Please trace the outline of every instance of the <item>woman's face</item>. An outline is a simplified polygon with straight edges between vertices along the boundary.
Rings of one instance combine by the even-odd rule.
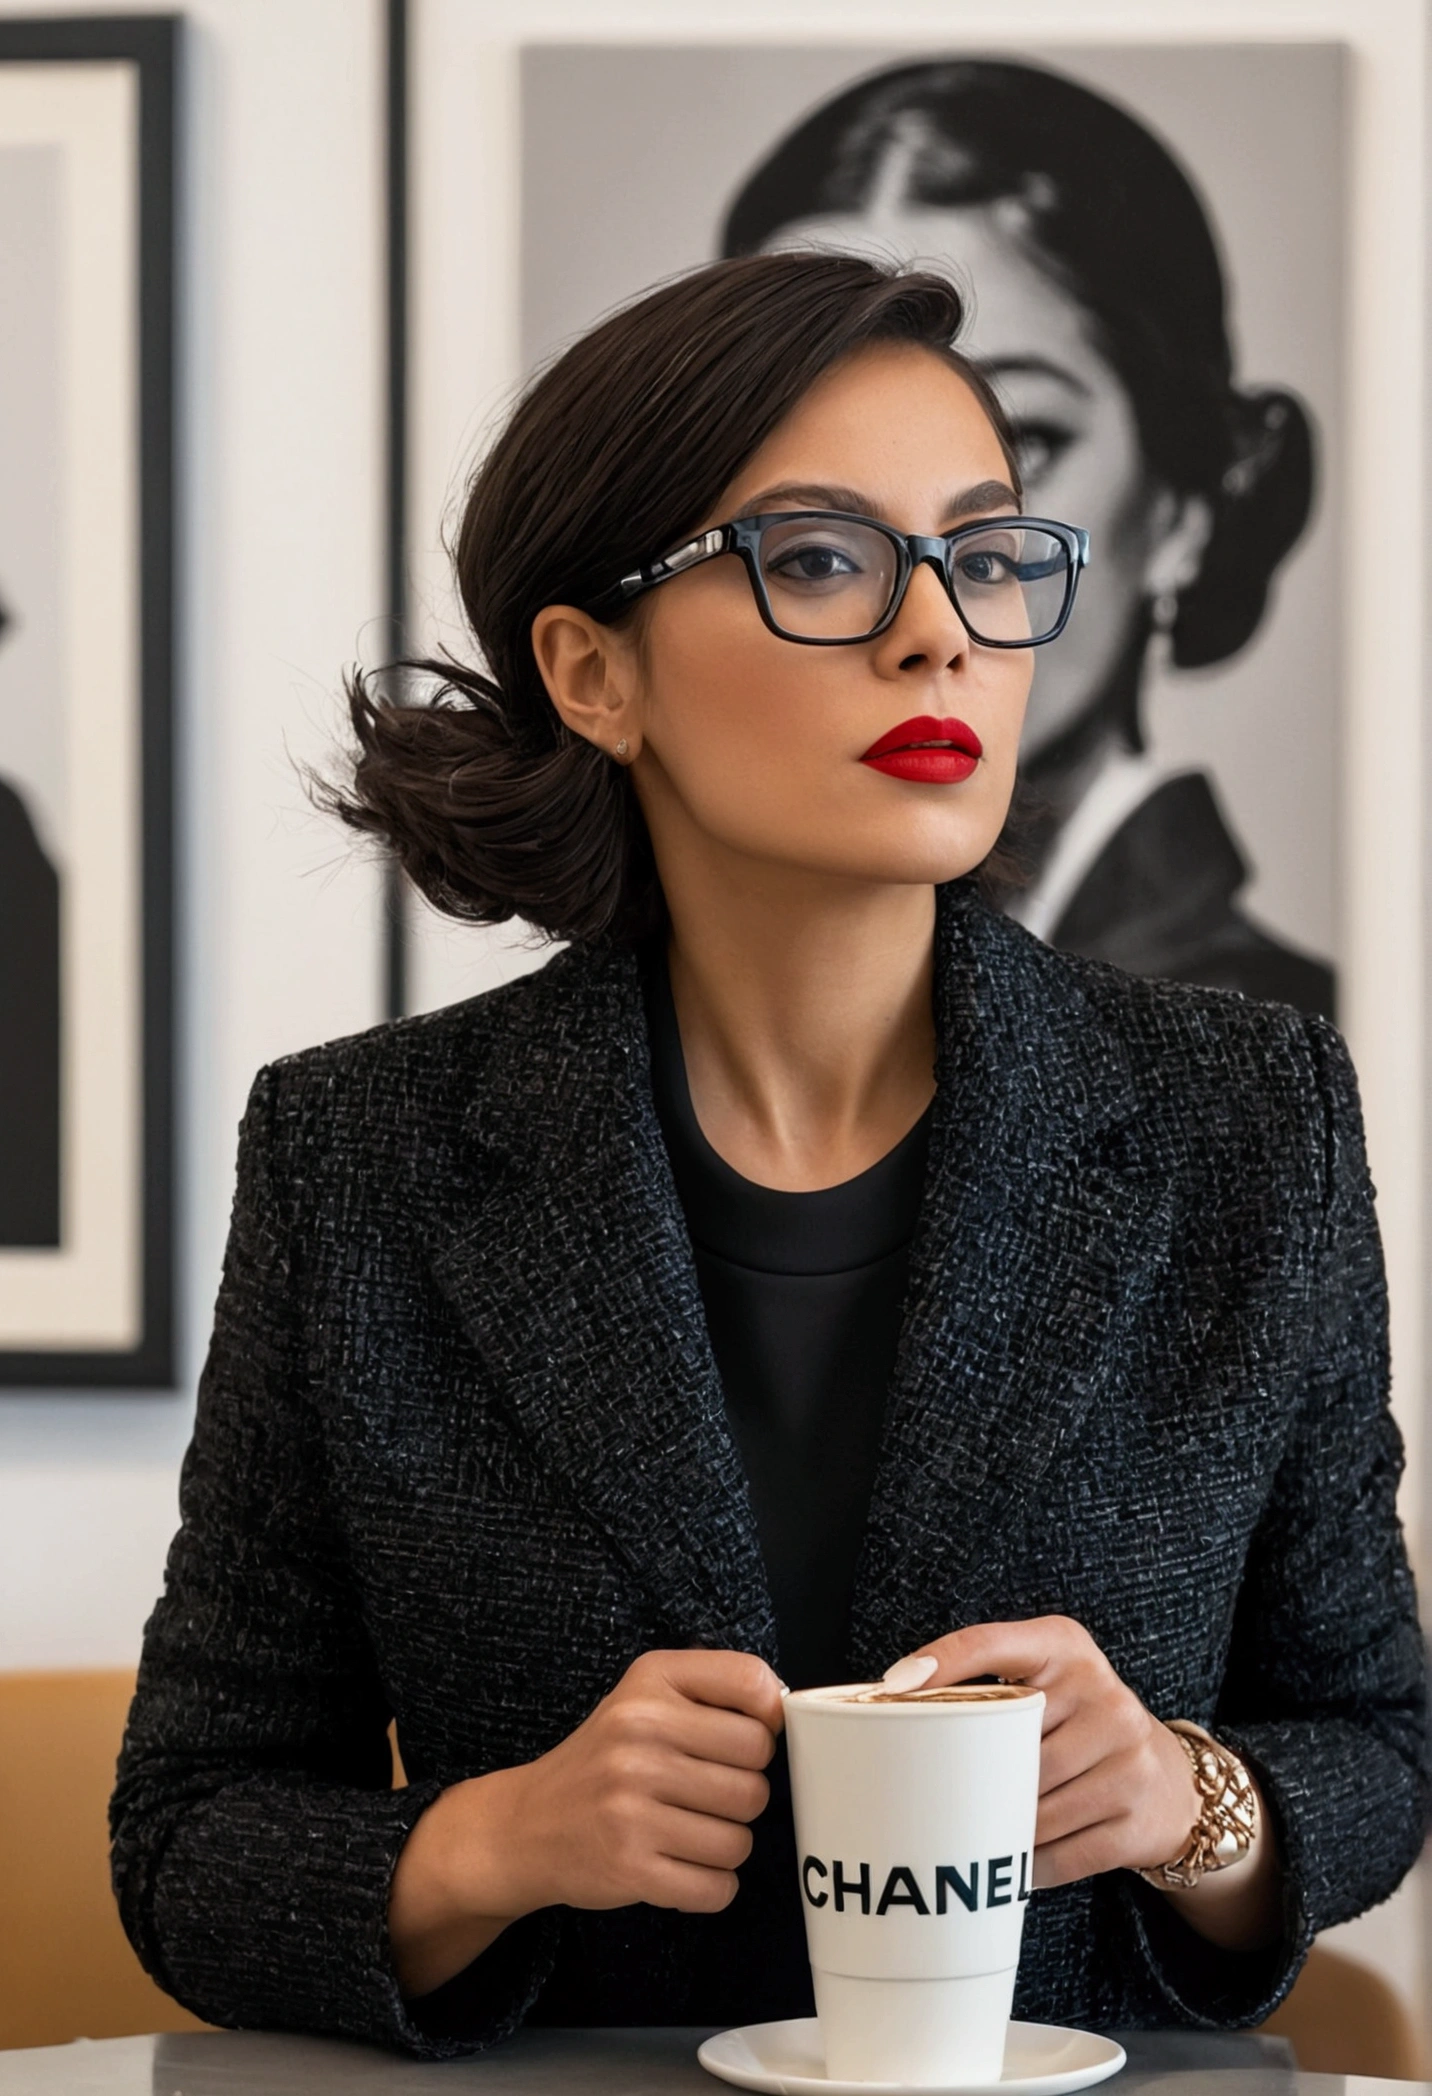
[[[985,857],[1002,828],[1012,788],[1033,652],[973,646],[943,584],[927,565],[916,569],[895,622],[874,640],[835,647],[807,647],[780,638],[763,625],[742,560],[728,555],[692,569],[653,591],[612,672],[627,692],[620,729],[636,750],[633,777],[669,893],[676,873],[675,854],[738,874],[740,865],[876,883],[929,884],[959,876]],[[867,513],[906,532],[933,534],[1016,509],[1000,444],[968,386],[941,358],[916,346],[878,345],[851,356],[812,387],[724,492],[704,524],[777,509],[830,508]],[[962,779],[934,780],[895,775],[862,760],[889,731],[923,718],[908,740],[946,740],[971,730],[979,754]]]
[[[1085,314],[1068,292],[1032,262],[1022,244],[1023,218],[1019,205],[929,210],[892,203],[866,212],[798,222],[784,229],[772,247],[822,246],[934,264],[974,287],[971,326],[962,346],[988,370],[1020,436],[1027,512],[1084,527],[1091,535],[1091,559],[1070,626],[1058,644],[1039,653],[1023,748],[1029,758],[1082,719],[1104,694],[1145,600],[1192,580],[1207,523],[1200,509],[1175,501],[1145,470],[1130,397],[1088,334]]]

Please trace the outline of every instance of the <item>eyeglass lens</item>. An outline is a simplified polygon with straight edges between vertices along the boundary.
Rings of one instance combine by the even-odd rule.
[[[803,518],[768,525],[762,535],[758,561],[776,625],[799,637],[832,640],[859,639],[873,632],[889,610],[898,580],[899,562],[894,541],[872,526],[831,518]],[[1036,643],[1055,629],[1065,606],[1071,557],[1064,541],[1037,527],[994,522],[985,530],[958,539],[949,550],[947,573],[956,606],[973,639],[1015,645]]]

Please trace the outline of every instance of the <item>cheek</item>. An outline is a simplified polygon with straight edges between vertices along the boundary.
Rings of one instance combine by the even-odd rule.
[[[1017,764],[1021,726],[1033,665],[1031,654],[976,651],[957,695],[949,703],[979,734],[985,757],[970,780],[948,795],[912,794],[856,762],[867,741],[924,701],[873,671],[862,650],[805,648],[772,636],[754,613],[726,619],[691,601],[648,629],[643,700],[643,738],[655,766],[646,773],[643,799],[659,853],[683,851],[694,833],[720,846],[821,871],[900,881],[944,880],[966,870],[986,854],[1002,827]]]
[[[1037,665],[1037,650],[1010,659],[1010,668],[988,713],[990,731],[982,734],[986,758],[1001,778],[1013,779],[1017,765],[1023,727]]]
[[[712,606],[673,607],[673,614],[654,624],[648,636],[646,717],[652,750],[671,771],[692,771],[703,777],[745,777],[779,755],[785,763],[818,758],[823,744],[832,746],[840,733],[840,710],[831,688],[839,685],[841,665],[830,658],[839,651],[803,648],[775,637],[761,623],[754,606],[718,602]]]

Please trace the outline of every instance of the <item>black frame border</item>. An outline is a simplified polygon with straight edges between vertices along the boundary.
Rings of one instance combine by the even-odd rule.
[[[387,341],[386,346],[386,620],[394,657],[404,657],[409,646],[408,560],[408,504],[409,182],[410,21],[407,0],[386,0],[386,168],[385,172]],[[384,862],[382,924],[382,1010],[389,1020],[406,1016],[410,993],[407,883],[395,857]]]
[[[0,63],[126,61],[138,73],[140,646],[142,957],[142,1334],[131,1351],[0,1349],[0,1387],[173,1390],[176,1382],[174,855],[175,486],[175,324],[176,114],[182,18],[158,15],[0,19]]]

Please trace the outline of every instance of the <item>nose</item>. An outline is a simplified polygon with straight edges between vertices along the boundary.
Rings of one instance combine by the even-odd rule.
[[[932,559],[927,556],[917,563],[894,621],[877,643],[879,665],[886,673],[959,668],[968,657],[971,646],[970,636]]]

